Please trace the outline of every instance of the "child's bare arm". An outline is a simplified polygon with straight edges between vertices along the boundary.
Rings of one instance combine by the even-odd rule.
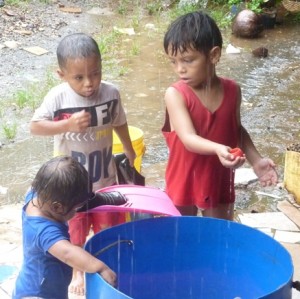
[[[91,114],[83,110],[72,114],[70,118],[57,121],[47,120],[35,121],[31,121],[30,126],[30,132],[34,135],[50,136],[67,132],[82,132],[86,130],[90,123],[91,119]]]
[[[130,137],[127,123],[125,124],[120,126],[114,127],[114,130],[120,139],[123,145],[125,155],[129,160],[131,166],[135,165],[134,164],[134,161],[136,157],[135,151],[134,151]]]
[[[219,149],[220,144],[213,142],[198,135],[195,129],[191,118],[189,112],[181,95],[175,88],[171,87],[166,90],[165,99],[166,105],[170,120],[171,131],[175,131],[179,138],[182,142],[187,150],[200,154],[207,155],[216,154]]]
[[[196,153],[203,155],[217,155],[220,161],[224,167],[232,168],[236,168],[240,166],[244,163],[245,159],[243,157],[235,159],[233,155],[228,151],[230,151],[230,147],[226,145],[220,144],[204,138],[198,135],[195,129],[189,113],[184,101],[181,95],[175,88],[172,87],[167,89],[165,96],[165,100],[168,112],[170,119],[170,126],[171,131],[174,130],[188,151]]]
[[[104,263],[96,258],[86,251],[80,247],[72,244],[66,240],[61,240],[56,243],[49,249],[49,253],[64,263],[68,264],[71,267],[83,272],[94,273],[98,272],[107,282],[114,286],[115,286],[116,282],[116,274]]]

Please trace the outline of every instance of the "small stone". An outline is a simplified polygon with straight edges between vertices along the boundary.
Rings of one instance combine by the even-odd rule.
[[[18,44],[16,41],[8,41],[4,42],[4,45],[9,48],[11,49],[15,49],[18,48],[19,45]]]
[[[256,57],[264,58],[268,56],[268,49],[264,47],[259,47],[257,48],[252,51],[252,54]]]

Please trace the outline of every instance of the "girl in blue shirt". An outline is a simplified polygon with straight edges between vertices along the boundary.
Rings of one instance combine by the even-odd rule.
[[[45,299],[68,299],[68,287],[72,278],[72,267],[84,272],[93,273],[98,272],[111,286],[116,284],[116,274],[105,264],[80,247],[71,244],[68,230],[67,221],[73,217],[78,209],[82,207],[90,198],[92,187],[87,171],[80,163],[70,157],[60,156],[52,159],[44,164],[38,172],[32,184],[32,188],[27,194],[22,213],[23,248],[23,263],[17,279],[12,298],[19,299],[26,297],[37,297]]]

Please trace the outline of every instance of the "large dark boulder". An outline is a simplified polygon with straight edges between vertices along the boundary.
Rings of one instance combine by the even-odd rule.
[[[261,17],[252,11],[247,9],[240,11],[233,20],[232,29],[233,34],[239,37],[248,38],[254,38],[258,36],[263,30],[264,28]]]

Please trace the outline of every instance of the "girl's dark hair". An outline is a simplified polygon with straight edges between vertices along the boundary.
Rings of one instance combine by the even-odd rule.
[[[68,59],[77,59],[90,57],[94,55],[95,56],[101,58],[101,54],[98,45],[95,40],[91,37],[83,33],[75,33],[66,36],[61,40],[57,48],[57,58],[60,68],[64,68]]]
[[[92,191],[92,184],[89,178],[88,172],[86,170],[78,161],[68,156],[60,156],[53,158],[44,164],[43,164],[37,173],[33,181],[32,186],[33,190],[37,193],[37,197],[42,204],[46,202],[60,202],[65,208],[71,209],[76,205],[82,203],[88,199]]]
[[[220,31],[217,25],[213,19],[207,14],[201,11],[192,12],[179,17],[175,21],[171,23],[164,37],[164,48],[166,53],[169,54],[176,55],[178,51],[182,53],[189,49],[194,49],[207,55],[212,48],[216,46],[222,48],[222,36]]]

